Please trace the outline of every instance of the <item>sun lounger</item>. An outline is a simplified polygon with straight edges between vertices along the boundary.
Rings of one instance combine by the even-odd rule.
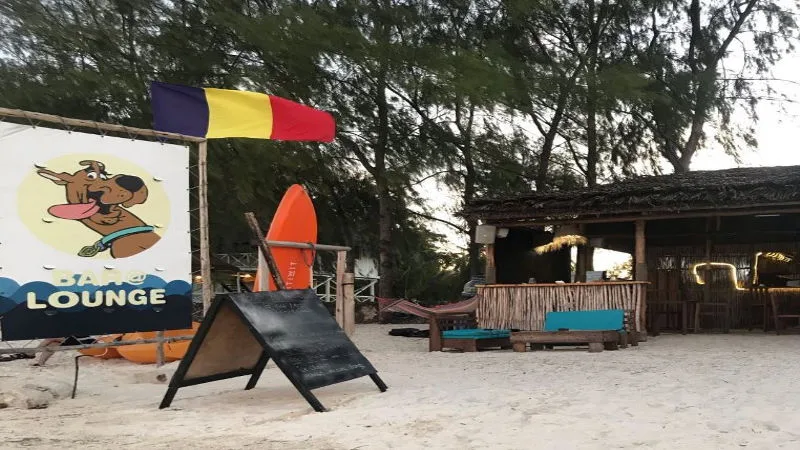
[[[593,310],[591,311],[571,311],[551,312],[547,313],[543,331],[528,331],[512,332],[510,338],[514,351],[521,352],[526,352],[529,344],[533,350],[556,345],[588,345],[590,352],[600,352],[604,350],[616,350],[620,345],[627,347],[629,334],[628,325],[628,314],[623,310]],[[637,345],[636,340],[631,340],[632,345]]]
[[[511,348],[510,335],[510,330],[492,330],[478,328],[474,313],[451,314],[443,313],[430,316],[429,351],[441,351],[445,348],[459,349],[465,352],[473,352],[484,349],[495,348],[507,349]]]

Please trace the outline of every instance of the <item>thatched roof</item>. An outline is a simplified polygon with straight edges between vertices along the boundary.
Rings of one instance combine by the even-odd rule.
[[[710,212],[748,208],[763,209],[782,207],[800,207],[800,166],[742,168],[712,171],[697,171],[679,174],[635,177],[624,181],[578,190],[528,194],[510,198],[486,199],[476,200],[467,205],[461,215],[478,218],[490,223],[525,221],[543,222],[575,219],[652,216],[657,213],[670,214],[706,211]]]

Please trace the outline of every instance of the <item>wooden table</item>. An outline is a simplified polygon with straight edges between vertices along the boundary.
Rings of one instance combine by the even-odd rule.
[[[601,352],[605,349],[608,350],[617,350],[622,339],[620,333],[616,331],[607,330],[605,331],[562,331],[547,332],[539,331],[524,331],[511,333],[510,341],[515,352],[526,352],[528,344],[535,350],[544,348],[545,345],[587,344],[590,353]]]
[[[800,294],[800,287],[771,287],[767,289],[769,300],[769,307],[775,328],[776,334],[781,334],[787,327],[787,319],[794,321],[798,324],[800,324]]]

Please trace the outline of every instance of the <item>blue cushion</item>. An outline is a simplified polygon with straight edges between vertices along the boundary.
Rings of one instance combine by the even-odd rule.
[[[501,338],[506,338],[510,337],[510,330],[478,329],[459,329],[457,330],[451,330],[443,331],[442,334],[443,338],[460,339],[478,339]]]
[[[544,331],[557,331],[560,329],[565,329],[583,331],[589,331],[610,330],[623,331],[624,327],[624,310],[618,309],[611,309],[607,310],[572,311],[548,312],[545,319]]]

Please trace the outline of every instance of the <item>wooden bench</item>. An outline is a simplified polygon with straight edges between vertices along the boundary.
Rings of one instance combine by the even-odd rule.
[[[630,313],[622,310],[598,310],[594,311],[575,311],[551,312],[546,314],[544,331],[528,331],[512,332],[510,339],[514,352],[525,352],[530,344],[532,350],[539,350],[557,345],[588,345],[590,352],[600,352],[604,350],[616,350],[620,346],[627,347],[630,336]],[[630,340],[632,346],[639,345],[635,338]]]
[[[457,349],[466,352],[474,352],[485,349],[493,348],[510,349],[511,343],[509,338],[510,332],[506,330],[487,330],[478,328],[475,313],[465,314],[443,314],[436,314],[430,318],[429,341],[429,351],[441,351],[445,348]]]

